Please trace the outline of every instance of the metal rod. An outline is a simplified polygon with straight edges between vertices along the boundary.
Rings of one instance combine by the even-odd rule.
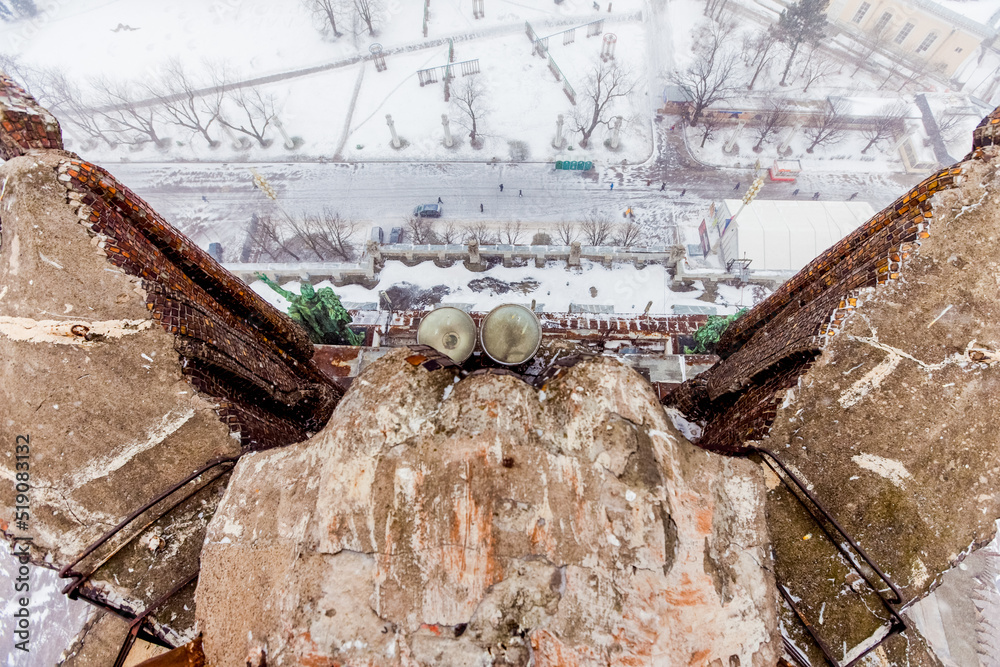
[[[775,462],[795,485],[809,500],[823,516],[851,546],[868,566],[872,569],[891,591],[895,599],[884,600],[888,603],[899,604],[903,602],[902,594],[893,582],[889,579],[860,546],[840,525],[830,513],[808,489],[772,451],[756,446],[751,446],[750,451],[765,455]],[[842,554],[853,564],[853,557],[835,540],[831,540]],[[878,590],[868,578],[866,573],[854,566],[873,590]],[[801,499],[796,495],[800,502],[805,506]]]
[[[183,588],[199,577],[200,567],[185,579],[176,585],[168,592],[149,605],[131,624],[128,632],[113,667],[123,667],[138,635],[152,612],[161,606]]]
[[[139,516],[184,486],[214,467],[238,461],[239,456],[219,458],[209,462],[184,479],[158,495],[153,499],[133,512],[116,526],[108,531],[88,547],[72,562],[62,568],[58,573],[61,578],[76,578],[75,582],[67,586],[62,592],[72,599],[76,596],[76,589],[89,578],[112,556],[119,551],[135,537],[127,540],[104,559],[88,573],[84,574],[73,571],[74,567],[113,537]],[[200,487],[177,502],[157,517],[154,521],[159,519],[179,504],[199,491],[205,488],[221,476],[221,474],[204,485]]]
[[[902,596],[899,590],[866,553],[840,525],[798,477],[771,451],[758,446],[751,446],[749,450],[759,454],[796,499],[811,515],[838,551],[878,597],[889,614],[887,633],[881,638],[848,663],[841,664],[794,601],[784,585],[779,583],[777,587],[783,598],[799,619],[826,659],[834,667],[851,667],[857,664],[863,657],[886,641],[891,636],[906,629],[905,623],[898,613],[889,603],[902,604]],[[813,509],[821,514],[853,548],[865,563],[888,586],[896,600],[888,600],[857,564],[854,558],[815,516]],[[811,510],[801,496],[795,492],[788,480],[792,482],[813,505]],[[770,461],[774,462],[786,475],[779,474]],[[793,652],[789,652],[797,662],[801,663]]]

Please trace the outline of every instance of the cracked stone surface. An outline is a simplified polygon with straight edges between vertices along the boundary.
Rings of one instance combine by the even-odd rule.
[[[405,348],[391,352],[361,373],[323,431],[308,442],[243,457],[208,531],[196,597],[199,628],[204,634],[207,661],[216,667],[256,664],[264,654],[269,665],[637,665],[774,665],[778,654],[775,598],[762,505],[765,490],[759,469],[748,461],[722,458],[694,448],[674,430],[645,379],[613,359],[601,358],[580,362],[540,391],[511,376],[479,375],[461,379],[450,369],[428,372],[405,361],[412,353]]]
[[[993,537],[1000,512],[1000,354],[1000,302],[996,299],[1000,285],[1000,193],[995,146],[985,149],[988,160],[969,162],[961,187],[935,195],[930,236],[904,268],[901,280],[862,295],[856,312],[788,396],[764,445],[793,467],[836,518],[900,588],[907,602],[921,598],[940,582],[940,575]],[[857,576],[825,543],[817,528],[799,515],[777,485],[769,494],[769,515],[779,580],[788,581],[790,591],[801,598],[805,613],[835,647],[856,645],[871,635],[878,624],[864,607],[877,608],[850,578]]]
[[[34,561],[58,568],[151,497],[213,457],[238,453],[240,447],[217,418],[212,404],[196,395],[182,375],[172,336],[152,322],[144,304],[144,294],[137,282],[111,266],[66,203],[65,188],[57,182],[55,169],[60,153],[13,158],[0,166],[4,192],[0,212],[0,334],[0,440],[11,444],[0,457],[0,531],[22,535],[14,520],[15,461],[12,446],[17,435],[30,436],[31,507],[28,533],[34,537]],[[174,577],[195,567],[214,496],[200,495],[157,527],[164,542],[153,558],[149,548],[137,543],[96,576],[100,596],[122,606],[140,609],[174,584]],[[194,618],[181,607],[164,613],[178,628],[189,627]],[[72,333],[72,327],[81,324],[103,334],[90,341]]]

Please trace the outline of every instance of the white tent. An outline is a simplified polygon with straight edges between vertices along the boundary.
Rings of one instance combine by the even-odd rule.
[[[744,207],[724,231],[721,248],[724,261],[745,258],[751,260],[750,270],[796,272],[828,248],[875,215],[873,208],[867,202],[843,202],[756,200]],[[742,200],[726,199],[720,208],[719,229],[727,227],[725,221],[742,207]]]

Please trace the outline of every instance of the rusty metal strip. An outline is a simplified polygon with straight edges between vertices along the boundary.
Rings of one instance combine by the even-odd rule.
[[[758,446],[751,446],[750,451],[759,454],[790,492],[814,519],[831,543],[878,597],[890,616],[888,631],[884,636],[848,663],[841,664],[781,583],[777,587],[783,598],[799,619],[832,667],[851,667],[859,663],[862,658],[886,641],[889,637],[906,629],[905,621],[890,604],[902,604],[903,598],[898,588],[836,520],[818,499],[794,473],[771,451]],[[894,599],[887,598],[856,563],[854,558],[841,543],[830,534],[825,524],[816,518],[815,512],[819,513],[857,553],[863,561],[891,591]],[[780,468],[784,475],[777,471],[771,461]],[[788,652],[799,662],[796,652]],[[812,508],[802,497],[807,498]],[[796,493],[796,488],[803,494]],[[805,667],[811,666],[800,662]]]
[[[161,606],[183,588],[199,577],[200,567],[169,591],[149,605],[143,612],[139,614],[131,624],[129,630],[117,656],[114,667],[123,667],[134,644],[139,634],[152,612]]]
[[[224,465],[234,464],[239,460],[238,456],[217,458],[203,466],[181,481],[175,484],[133,512],[116,526],[108,531],[88,547],[73,561],[62,568],[59,573],[60,578],[75,578],[74,582],[66,586],[61,592],[74,600],[79,596],[79,588],[116,554],[147,528],[192,496],[204,489],[224,474],[224,471],[178,500],[148,522],[130,538],[122,543],[85,574],[74,571],[74,567],[117,534],[125,527],[145,512],[189,483],[213,468]]]

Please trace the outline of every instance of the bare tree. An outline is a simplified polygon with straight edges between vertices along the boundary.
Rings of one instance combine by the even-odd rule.
[[[222,143],[210,136],[209,129],[220,116],[223,94],[220,87],[211,88],[208,93],[202,93],[185,71],[181,62],[176,58],[168,61],[160,73],[159,81],[147,88],[160,104],[160,115],[166,121],[199,134],[207,141],[210,147],[215,148]]]
[[[716,113],[707,113],[702,116],[701,139],[700,147],[704,147],[706,142],[724,125],[724,119]]]
[[[556,224],[556,239],[563,245],[569,245],[576,241],[579,236],[579,230],[574,222],[563,221]]]
[[[405,218],[405,228],[409,230],[412,243],[419,245],[432,243],[437,240],[437,236],[435,232],[433,223],[430,219],[411,215]]]
[[[342,216],[329,207],[324,207],[318,218],[318,229],[333,254],[347,261],[352,260],[356,253],[356,249],[353,238],[362,225],[356,221]]]
[[[635,80],[631,73],[615,61],[606,62],[602,61],[594,66],[584,85],[581,102],[575,109],[573,116],[574,129],[583,135],[579,145],[585,149],[588,145],[592,134],[599,125],[608,126],[613,116],[612,112],[618,99],[630,96],[635,86]]]
[[[316,217],[305,214],[300,219],[289,215],[285,216],[287,224],[292,230],[294,240],[306,250],[312,253],[316,259],[322,261],[328,259],[325,252],[326,248],[316,227]]]
[[[804,133],[811,143],[806,149],[806,153],[813,153],[817,146],[833,144],[841,139],[847,129],[845,118],[847,103],[841,99],[829,102],[823,115],[816,124],[804,129]]]
[[[514,245],[519,243],[524,233],[521,222],[519,221],[513,223],[508,221],[504,223],[504,224],[499,235],[500,240],[507,244]]]
[[[706,6],[703,13],[711,19],[719,19],[722,15],[729,0],[706,0]]]
[[[24,63],[17,54],[11,54],[0,52],[0,71],[5,73],[16,81],[30,94],[38,100],[41,101],[39,96],[41,92],[38,85],[40,77],[40,72]]]
[[[583,236],[588,245],[595,246],[604,245],[611,237],[614,230],[614,226],[609,216],[594,209],[587,213],[584,221],[581,226]]]
[[[367,29],[370,36],[375,36],[375,25],[382,8],[379,0],[352,0],[358,18],[363,22]]]
[[[301,262],[300,256],[294,250],[294,244],[295,236],[290,236],[285,233],[282,225],[269,214],[258,214],[256,218],[256,224],[251,224],[247,230],[251,261],[259,261],[265,254],[271,261],[280,261],[290,259]]]
[[[530,242],[530,245],[535,246],[547,246],[553,244],[551,235],[546,232],[539,231],[534,234]]]
[[[752,127],[758,140],[753,148],[754,152],[760,152],[764,143],[782,127],[788,124],[790,113],[785,99],[771,98],[766,102],[766,107],[759,116],[755,119]]]
[[[748,69],[752,69],[753,73],[747,89],[752,91],[759,76],[768,69],[776,54],[776,46],[779,41],[773,30],[764,30],[751,37],[745,37],[743,50],[745,63]]]
[[[353,259],[357,251],[352,240],[359,228],[359,223],[350,219],[346,219],[329,207],[325,207],[320,214],[305,214],[299,219],[285,215],[285,222],[294,234],[286,240],[289,248],[301,249],[303,254],[307,251],[313,254],[317,260],[323,261],[339,258],[345,261]]]
[[[828,56],[824,57],[815,46],[810,52],[803,70],[803,79],[805,84],[802,92],[807,92],[809,87],[813,84],[835,73],[840,65]]]
[[[60,121],[66,121],[78,132],[88,138],[83,142],[85,148],[90,148],[103,141],[112,149],[118,145],[118,138],[100,121],[104,120],[93,109],[93,99],[61,71],[53,68],[44,70],[41,74],[42,86],[45,92],[43,97],[36,98],[44,101],[45,106],[59,117]]]
[[[466,242],[475,240],[481,245],[493,245],[496,241],[496,233],[484,222],[478,222],[467,227],[465,237]]]
[[[486,101],[486,89],[476,74],[465,78],[452,89],[452,105],[459,110],[459,118],[458,123],[469,132],[470,143],[474,149],[480,149],[483,145],[480,126],[489,111]]]
[[[905,105],[901,102],[887,104],[880,108],[862,131],[862,136],[869,141],[860,154],[864,154],[872,147],[892,137],[901,126],[906,110]]]
[[[97,114],[106,120],[109,127],[125,144],[140,145],[151,142],[158,147],[165,147],[170,141],[160,137],[157,131],[157,111],[154,105],[145,103],[135,94],[139,87],[129,82],[112,80],[106,77],[100,77],[92,83],[96,93]]]
[[[454,222],[448,221],[441,230],[439,236],[440,240],[445,244],[449,244],[458,243],[460,240],[460,236],[457,228]]]
[[[691,65],[684,72],[672,72],[668,78],[674,83],[686,89],[692,97],[692,110],[690,125],[696,125],[705,108],[714,103],[723,101],[729,98],[735,90],[735,77],[738,55],[726,45],[731,32],[725,27],[716,24],[704,32],[696,43],[695,57]]]
[[[314,17],[321,24],[324,35],[329,29],[335,38],[342,36],[342,34],[338,29],[337,24],[343,9],[343,4],[342,0],[305,0],[304,3],[307,9],[311,11]]]
[[[273,95],[262,93],[258,87],[241,87],[230,93],[227,99],[237,108],[236,114],[239,120],[231,123],[221,112],[218,117],[218,122],[234,131],[244,134],[256,140],[260,146],[265,148],[271,145],[272,140],[266,138],[265,133],[269,125],[276,119],[275,100]]]
[[[935,120],[937,124],[940,135],[947,141],[952,141],[957,138],[957,135],[961,128],[962,121],[966,117],[951,108],[936,116]]]
[[[614,233],[613,243],[617,246],[628,249],[640,245],[643,235],[642,228],[635,221],[631,220],[618,226]]]
[[[886,43],[886,36],[888,28],[888,23],[881,26],[872,28],[864,32],[862,36],[856,40],[857,47],[852,50],[852,55],[857,63],[856,67],[851,76],[855,75],[865,66],[871,64],[872,58]]]

